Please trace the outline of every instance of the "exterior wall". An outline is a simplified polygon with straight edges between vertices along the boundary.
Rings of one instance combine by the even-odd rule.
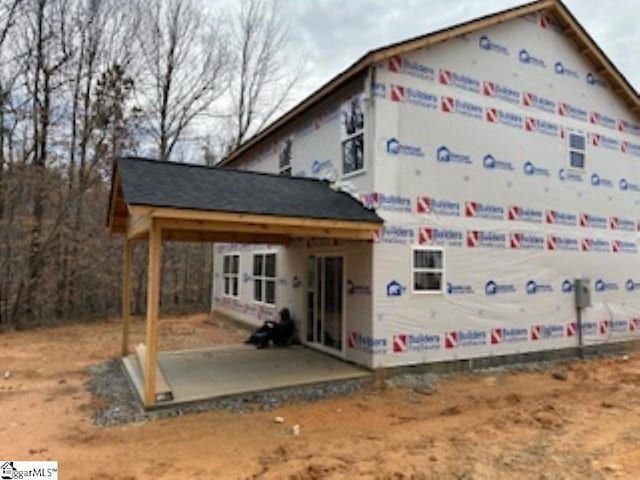
[[[610,89],[594,75],[594,69],[549,19],[530,15],[383,63],[376,68],[372,91],[375,98],[375,187],[363,196],[385,220],[385,227],[373,249],[374,321],[372,342],[380,346],[372,361],[374,368],[569,347],[577,345],[576,317],[569,281],[582,275],[592,280],[592,307],[585,309],[583,334],[586,345],[636,338],[640,329],[640,287],[638,247],[638,205],[640,201],[640,126]],[[445,292],[437,294],[412,294],[412,246],[443,246],[445,253]],[[570,128],[588,133],[585,172],[568,170],[567,134]],[[394,280],[404,287],[399,296],[388,296],[387,285]]]
[[[307,284],[306,259],[308,255],[343,255],[345,271],[344,307],[345,311],[344,351],[337,354],[351,361],[371,367],[372,356],[367,353],[374,347],[368,342],[372,335],[372,306],[371,289],[372,245],[360,242],[334,242],[322,240],[297,240],[289,247],[261,245],[220,244],[215,246],[213,308],[249,324],[259,326],[264,321],[272,318],[279,309],[288,307],[297,323],[302,340],[306,338],[306,306]],[[279,135],[234,162],[229,167],[275,173],[279,172],[279,156],[285,141],[291,140],[292,166],[293,175],[343,180],[354,191],[370,191],[373,187],[373,169],[371,165],[373,146],[369,132],[373,127],[373,111],[367,108],[365,119],[365,170],[345,176],[342,174],[341,125],[340,109],[343,102],[352,96],[361,93],[368,82],[360,79],[319,106]],[[269,306],[253,302],[252,262],[254,253],[264,253],[271,252],[276,253],[276,306]],[[227,297],[223,294],[222,270],[224,253],[236,253],[240,255],[240,286],[238,299]],[[350,294],[347,288],[348,282],[356,287]],[[354,346],[348,349],[347,344]]]

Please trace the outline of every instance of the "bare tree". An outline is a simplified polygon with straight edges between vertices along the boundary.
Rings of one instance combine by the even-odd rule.
[[[156,144],[160,160],[168,160],[177,143],[195,119],[206,112],[225,90],[228,70],[227,48],[221,30],[212,17],[196,7],[193,0],[141,0],[140,6],[144,11],[138,40],[143,67],[140,86],[137,90],[141,108],[147,116],[148,131]]]
[[[280,113],[290,94],[292,88],[299,77],[301,70],[300,65],[291,67],[285,60],[285,49],[287,42],[287,36],[282,14],[277,0],[241,0],[238,16],[233,20],[232,45],[234,53],[231,86],[230,90],[232,98],[231,119],[232,134],[228,144],[231,149],[238,147],[248,136],[260,130],[272,120],[276,114]]]

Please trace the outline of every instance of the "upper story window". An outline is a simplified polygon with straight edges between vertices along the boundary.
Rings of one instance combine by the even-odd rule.
[[[345,101],[341,108],[341,126],[343,175],[363,170],[364,168],[364,128],[365,106],[364,100],[362,94],[358,94]]]
[[[279,175],[292,176],[292,167],[291,163],[292,159],[292,141],[291,137],[287,137],[282,143],[279,155]]]
[[[253,257],[253,271],[254,293],[254,301],[273,305],[275,302],[276,278],[276,255],[272,253],[270,254],[255,254]]]
[[[224,255],[223,260],[223,271],[224,295],[237,298],[239,295],[239,255],[236,254],[232,255]]]
[[[569,131],[568,136],[568,154],[569,168],[580,170],[585,170],[586,152],[586,136],[583,132]]]

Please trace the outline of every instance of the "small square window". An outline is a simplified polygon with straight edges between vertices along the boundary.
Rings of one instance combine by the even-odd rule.
[[[237,298],[239,295],[239,255],[235,254],[236,255],[225,255],[223,258],[223,289],[224,295]]]
[[[584,135],[572,133],[570,133],[569,138],[570,144],[570,148],[573,149],[584,150],[585,148],[585,143],[586,143]]]
[[[253,297],[255,302],[263,302],[269,304],[275,304],[276,288],[276,254],[255,254],[253,258],[254,286],[254,293]]]
[[[580,169],[584,169],[585,159],[585,155],[586,154],[575,151],[571,151],[570,154],[570,166],[571,168]]]
[[[413,249],[412,268],[413,293],[439,293],[443,291],[444,279],[444,250],[435,248],[417,248]]]
[[[364,168],[364,154],[363,135],[361,134],[343,142],[343,172],[346,174],[361,170]]]
[[[586,166],[586,135],[581,132],[572,132],[574,131],[568,133],[568,158],[569,168],[577,170],[584,170]]]

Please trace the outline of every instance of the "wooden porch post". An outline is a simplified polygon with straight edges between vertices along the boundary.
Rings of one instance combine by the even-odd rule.
[[[130,318],[130,305],[131,283],[131,268],[132,258],[133,240],[127,239],[125,238],[124,244],[123,261],[122,295],[122,311],[123,325],[122,348],[122,357],[128,356],[129,350],[128,348],[129,344]]]
[[[144,406],[151,406],[155,405],[156,377],[157,333],[157,325],[159,306],[160,280],[161,244],[161,231],[157,224],[156,220],[152,220],[149,232],[149,245],[147,297],[146,344],[144,386]]]

